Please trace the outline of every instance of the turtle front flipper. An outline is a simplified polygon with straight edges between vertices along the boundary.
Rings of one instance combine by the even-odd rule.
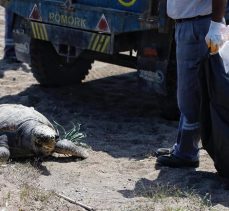
[[[10,153],[8,143],[8,139],[6,135],[0,135],[0,162],[5,162],[9,159],[10,155]]]
[[[61,140],[56,143],[54,152],[62,154],[70,155],[85,159],[86,158],[89,156],[87,150],[84,148],[76,145],[72,142],[65,139]]]

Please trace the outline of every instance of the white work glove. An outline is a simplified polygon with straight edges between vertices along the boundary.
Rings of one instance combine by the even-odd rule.
[[[209,30],[205,38],[206,42],[211,54],[216,54],[218,52],[219,48],[224,42],[224,41],[223,37],[222,32],[226,27],[225,23],[221,22],[219,22],[211,21],[210,25]]]

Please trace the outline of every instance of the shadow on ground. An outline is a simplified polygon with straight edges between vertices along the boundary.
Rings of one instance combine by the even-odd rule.
[[[52,122],[54,120],[68,129],[72,127],[72,123],[81,123],[81,130],[87,134],[86,143],[95,151],[103,151],[114,157],[129,157],[132,159],[143,159],[153,152],[164,139],[168,143],[172,137],[167,138],[167,134],[175,130],[177,123],[161,119],[156,95],[143,92],[139,89],[135,73],[129,73],[87,82],[81,85],[58,88],[45,88],[38,85],[33,85],[16,95],[10,95],[0,98],[0,103],[13,103],[22,104],[28,106],[32,106],[47,117]],[[165,127],[165,131],[161,132],[160,124]],[[174,142],[171,139],[171,144]]]
[[[165,198],[174,197],[183,198],[190,197],[189,193],[190,194],[197,194],[201,198],[204,203],[208,200],[210,201],[210,205],[214,206],[215,205],[220,204],[226,207],[229,207],[228,197],[229,197],[228,181],[220,177],[215,173],[202,171],[198,171],[198,169],[193,169],[189,168],[185,169],[177,169],[162,167],[156,180],[151,180],[142,178],[136,182],[134,189],[130,190],[121,190],[119,191],[124,197],[129,198],[139,197],[156,198],[160,197]]]
[[[14,158],[10,160],[10,164],[19,163],[26,164],[24,163],[29,163],[43,175],[47,176],[51,175],[51,173],[46,166],[45,162],[49,161],[61,163],[75,162],[79,162],[83,159],[72,156],[65,156],[61,155],[63,156],[50,156],[43,158],[38,157],[20,158]]]
[[[15,70],[15,71],[19,69],[23,70],[23,71],[27,72],[31,69],[24,63],[18,62],[7,60],[5,60],[1,59],[0,62],[0,78],[3,78],[6,71],[11,70]],[[10,65],[10,69],[9,67]]]

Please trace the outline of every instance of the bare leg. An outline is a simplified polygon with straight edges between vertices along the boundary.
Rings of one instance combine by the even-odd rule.
[[[84,159],[88,157],[88,152],[83,147],[77,146],[72,142],[65,139],[63,140],[61,140],[57,142],[55,148],[54,152],[62,154],[70,155],[82,158],[84,158]]]

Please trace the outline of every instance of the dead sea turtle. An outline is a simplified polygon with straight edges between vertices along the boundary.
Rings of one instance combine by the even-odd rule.
[[[42,157],[50,155],[55,152],[62,154],[66,154],[82,158],[87,158],[88,154],[86,150],[82,147],[77,146],[73,143],[65,139],[60,140],[58,133],[48,119],[32,107],[27,107],[22,105],[12,104],[2,104],[0,107],[0,160],[5,161],[9,159],[9,157],[15,158],[20,157],[29,157],[33,156]]]

